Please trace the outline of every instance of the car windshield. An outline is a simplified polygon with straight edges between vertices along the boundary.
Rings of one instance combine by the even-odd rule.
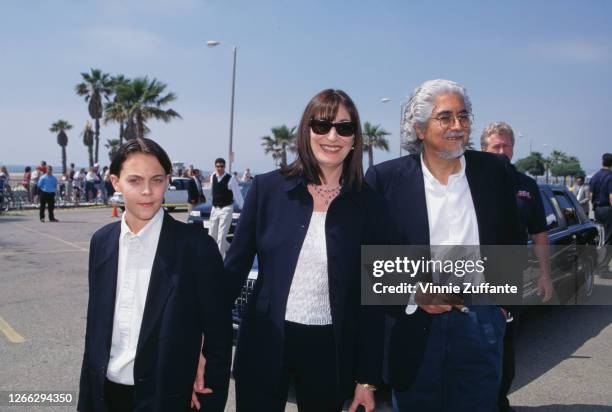
[[[179,178],[173,178],[171,185],[172,186],[173,186],[178,190],[188,190],[188,183],[189,179]]]

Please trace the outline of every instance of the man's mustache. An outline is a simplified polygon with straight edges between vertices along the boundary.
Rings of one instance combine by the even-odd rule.
[[[444,133],[443,138],[461,138],[465,137],[465,132],[461,131],[446,131],[448,132]]]

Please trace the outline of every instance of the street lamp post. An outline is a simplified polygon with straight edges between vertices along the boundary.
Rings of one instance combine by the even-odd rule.
[[[401,134],[400,132],[399,141],[399,157],[403,156],[402,155],[402,149]],[[383,103],[387,103],[391,101],[392,99],[388,97],[385,97],[380,100],[382,104]],[[400,106],[400,109],[401,113],[403,112],[403,108],[401,104]],[[401,120],[401,116],[403,115],[399,115]]]
[[[237,50],[237,46],[233,46],[233,60],[232,75],[231,98],[230,118],[229,139],[228,168],[229,173],[232,174],[232,164],[234,160],[233,143],[233,134],[234,112],[235,90],[236,68]],[[212,48],[221,44],[221,41],[207,41],[207,46]]]

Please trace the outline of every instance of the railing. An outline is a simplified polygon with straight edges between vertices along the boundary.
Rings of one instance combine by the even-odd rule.
[[[57,187],[55,206],[59,208],[65,207],[86,206],[92,206],[106,204],[108,197],[101,181],[95,188],[95,194],[91,191],[87,194],[86,189],[85,182],[75,181],[71,183],[59,181]],[[33,209],[39,207],[39,199],[36,192],[30,184],[26,187],[22,184],[22,179],[12,178],[5,182],[4,188],[0,194],[0,212],[11,210]]]

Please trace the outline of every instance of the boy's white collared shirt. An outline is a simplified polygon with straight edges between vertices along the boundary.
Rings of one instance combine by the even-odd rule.
[[[135,356],[153,264],[159,241],[164,216],[164,212],[161,207],[154,216],[141,230],[138,234],[134,234],[129,228],[126,222],[124,212],[121,222],[121,229],[119,241],[119,251],[116,294],[110,357],[106,377],[113,382],[126,385],[134,385],[134,377],[133,372]]]

